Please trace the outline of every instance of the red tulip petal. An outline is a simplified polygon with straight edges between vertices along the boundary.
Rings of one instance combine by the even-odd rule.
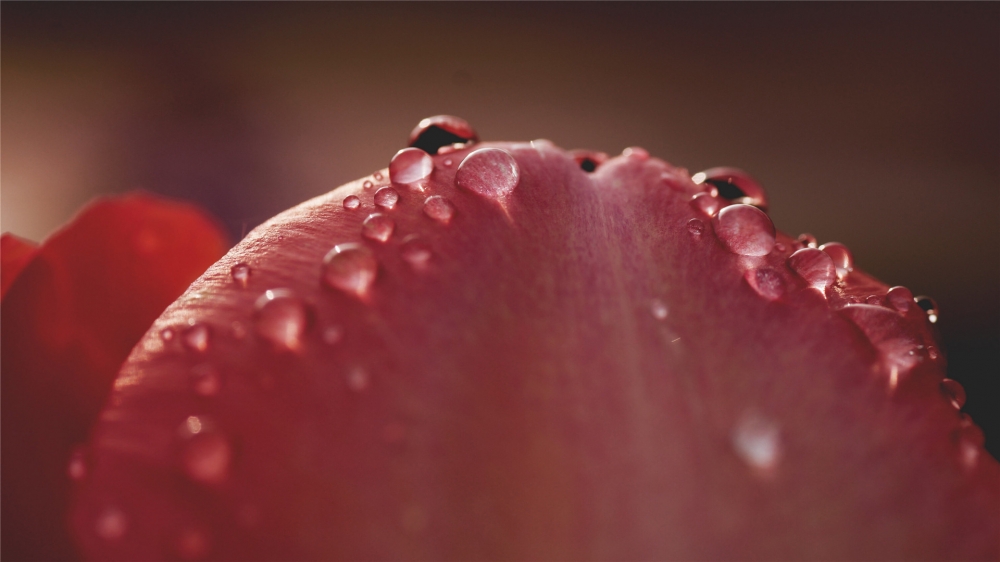
[[[73,446],[82,443],[109,393],[114,376],[129,352],[159,313],[226,250],[225,238],[215,223],[197,208],[142,194],[98,200],[87,207],[67,226],[45,241],[4,295],[2,306],[2,457],[2,513],[4,524],[2,555],[4,559],[67,559],[74,555],[64,524],[70,482],[66,472]],[[4,236],[4,264],[7,268],[7,240]]]
[[[936,340],[925,315],[846,306],[888,288],[855,269],[823,294],[787,266],[794,239],[773,231],[762,213],[727,213],[726,245],[719,240],[714,222],[689,204],[682,173],[636,148],[585,173],[570,155],[543,141],[530,144],[487,143],[435,156],[432,175],[416,187],[400,187],[396,208],[381,212],[395,227],[385,239],[365,239],[361,228],[387,178],[354,182],[278,216],[249,235],[163,314],[126,364],[94,438],[94,468],[74,510],[76,537],[88,556],[103,559],[444,559],[625,560],[638,559],[899,559],[997,558],[1000,541],[1000,465],[982,449],[981,435],[939,389],[945,364],[927,345]],[[456,210],[446,225],[426,216],[422,205],[431,194],[447,198]],[[163,341],[158,332],[186,326],[190,318],[200,323],[187,342]],[[360,198],[360,208],[342,203],[350,195]]]
[[[0,239],[0,300],[4,296],[10,286],[30,260],[35,256],[38,244],[5,232]]]

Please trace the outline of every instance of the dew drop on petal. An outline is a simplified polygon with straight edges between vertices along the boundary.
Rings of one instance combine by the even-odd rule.
[[[108,507],[99,515],[95,521],[94,531],[99,538],[108,541],[115,541],[121,539],[127,531],[128,527],[128,518],[122,510],[116,507]]]
[[[414,235],[412,235],[404,240],[400,247],[400,254],[403,260],[407,262],[412,268],[418,271],[424,270],[428,267],[432,254],[430,246],[420,238]]]
[[[369,377],[367,372],[363,368],[357,367],[352,369],[347,373],[346,382],[349,389],[356,392],[362,392],[368,388],[369,384]]]
[[[962,385],[953,379],[946,378],[941,381],[940,386],[943,395],[948,398],[951,403],[956,410],[960,410],[964,405],[966,401],[966,393]]]
[[[383,178],[384,177],[382,173],[380,172],[376,172],[373,174],[373,178],[377,181],[381,181]]]
[[[791,269],[813,287],[823,292],[834,282],[836,275],[836,269],[831,257],[826,253],[816,248],[806,247],[795,252],[789,256],[787,263]]]
[[[654,299],[650,305],[650,312],[654,318],[661,321],[667,318],[669,312],[668,308],[664,302],[658,299]]]
[[[324,259],[322,274],[323,282],[329,287],[359,296],[365,296],[377,277],[378,262],[370,250],[358,244],[349,243],[337,245],[328,252]]]
[[[379,213],[371,213],[364,221],[362,225],[362,235],[366,238],[383,243],[389,240],[392,235],[395,228],[395,223],[389,216]]]
[[[378,206],[390,210],[395,207],[399,199],[399,195],[397,191],[391,187],[384,187],[375,192],[374,198],[374,203]]]
[[[183,332],[181,337],[183,344],[188,350],[196,352],[203,353],[207,351],[209,347],[211,338],[211,331],[207,324],[195,322]]]
[[[305,303],[289,289],[275,289],[266,291],[257,301],[255,305],[254,325],[256,333],[281,351],[296,351],[302,348],[306,331],[309,325],[309,311]]]
[[[883,304],[881,296],[873,294],[866,297],[865,302],[871,305],[881,306]]]
[[[896,310],[902,313],[907,313],[914,302],[912,292],[907,288],[903,286],[894,286],[887,291],[886,298],[889,305]]]
[[[206,484],[220,484],[228,478],[232,454],[232,449],[227,439],[217,432],[201,430],[185,442],[181,456],[181,463],[185,474],[194,481]]]
[[[836,242],[830,242],[819,247],[820,250],[828,254],[831,258],[836,268],[836,272],[838,279],[844,280],[854,268],[853,257],[849,249],[843,244]]]
[[[459,165],[456,174],[456,184],[460,187],[482,196],[496,200],[506,199],[514,189],[519,181],[520,169],[512,155],[505,150],[493,148],[484,148],[470,152]]]
[[[220,372],[214,365],[207,363],[202,363],[192,368],[190,375],[190,381],[192,388],[197,395],[205,397],[209,397],[217,395],[220,391],[222,387],[222,377]]]
[[[160,337],[163,342],[169,342],[173,340],[175,335],[175,331],[171,328],[168,327],[160,331]]]
[[[784,243],[778,242],[776,242],[773,250],[779,253],[784,253],[787,249]]]
[[[638,161],[645,161],[649,159],[649,155],[648,151],[641,147],[633,146],[634,147],[629,147],[623,150],[622,155],[627,158],[632,159]]]
[[[79,445],[73,449],[67,467],[67,474],[72,481],[81,481],[86,478],[89,471],[88,466],[87,450],[85,446]]]
[[[715,216],[720,207],[719,201],[709,193],[703,192],[693,196],[690,202],[691,206],[695,209],[709,217]]]
[[[419,148],[431,154],[437,154],[441,148],[457,144],[472,144],[479,141],[478,134],[467,121],[458,117],[447,115],[437,115],[420,121],[410,134],[409,141],[409,146]]]
[[[361,201],[359,197],[355,195],[349,195],[343,199],[343,207],[348,210],[352,210],[356,209],[360,207]]]
[[[417,183],[427,178],[432,172],[434,167],[432,159],[428,153],[418,148],[407,148],[401,150],[394,155],[389,164],[389,173],[391,182],[396,184],[409,185]]]
[[[246,288],[248,284],[252,271],[249,265],[241,262],[233,266],[230,271],[231,277],[236,284],[242,288]]]
[[[797,241],[805,247],[810,248],[818,248],[818,243],[816,237],[811,234],[807,233],[802,233],[797,237]]]
[[[959,459],[965,468],[970,470],[976,467],[980,458],[985,441],[985,437],[983,432],[972,420],[968,414],[961,414],[961,418],[957,432],[957,440],[959,448]]]
[[[918,296],[914,298],[914,302],[927,314],[927,318],[930,323],[936,323],[939,317],[939,312],[937,304],[931,297],[925,296]]]
[[[715,218],[715,232],[719,239],[730,252],[740,255],[753,256],[763,256],[771,252],[775,243],[775,230],[773,224],[767,214],[755,207],[744,204],[734,204],[722,209]]]
[[[373,182],[369,180],[365,180],[361,186],[365,189],[370,189],[374,186]]]
[[[780,273],[770,268],[748,269],[744,275],[745,280],[759,295],[770,301],[780,298],[785,293],[785,282]]]
[[[331,345],[337,344],[343,339],[344,333],[343,327],[334,324],[333,326],[329,326],[323,330],[322,335],[323,340],[326,344]]]
[[[454,165],[453,164],[453,160],[450,158],[445,158],[442,163],[444,167],[449,168]]]
[[[705,223],[701,220],[696,218],[691,218],[687,223],[687,229],[690,234],[695,237],[700,237],[704,232],[706,227]]]
[[[764,418],[754,415],[749,415],[742,418],[733,430],[731,435],[732,445],[737,455],[754,470],[764,474],[772,472],[777,466],[780,460],[781,448],[780,430],[776,424]]]
[[[423,210],[427,216],[443,224],[448,224],[455,213],[455,209],[451,202],[439,195],[434,195],[427,198],[424,203]]]

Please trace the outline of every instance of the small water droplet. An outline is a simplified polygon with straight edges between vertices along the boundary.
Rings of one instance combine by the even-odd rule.
[[[448,224],[455,213],[455,209],[451,202],[439,195],[435,195],[427,198],[424,203],[423,210],[427,216],[435,220],[444,224]]]
[[[891,306],[896,310],[900,312],[905,313],[909,310],[914,301],[912,293],[908,288],[901,286],[896,286],[889,289],[886,295],[886,299]]]
[[[343,339],[344,333],[343,327],[336,325],[326,327],[322,334],[323,340],[326,344],[331,345],[337,344]]]
[[[382,173],[380,172],[376,172],[373,174],[373,178],[377,181],[381,181],[383,178],[384,177]]]
[[[182,340],[184,345],[188,350],[201,353],[206,352],[209,348],[211,336],[211,331],[208,325],[196,322],[183,331]]]
[[[160,337],[163,342],[169,342],[173,340],[175,335],[175,331],[171,328],[168,327],[160,331]]]
[[[462,188],[488,198],[501,201],[507,198],[515,188],[519,180],[520,172],[519,166],[511,154],[504,150],[492,148],[484,148],[472,152],[460,163],[456,173],[456,184]]]
[[[399,199],[399,195],[397,191],[391,187],[384,187],[375,192],[374,198],[374,203],[378,206],[390,210],[395,207]]]
[[[787,249],[787,248],[784,243],[780,242],[776,242],[773,250],[779,253],[784,253]]]
[[[390,162],[389,169],[390,179],[394,184],[411,185],[426,179],[433,171],[433,161],[428,153],[418,148],[407,148],[397,152]]]
[[[882,304],[882,297],[873,294],[868,296],[865,300],[866,304],[881,306]]]
[[[759,268],[745,271],[744,277],[748,284],[760,295],[766,299],[772,301],[781,297],[785,291],[785,282],[780,273],[772,268]]]
[[[444,167],[450,168],[453,164],[453,160],[451,158],[447,158],[445,159],[444,159],[442,163],[443,163]]]
[[[359,208],[361,204],[361,201],[359,197],[355,195],[349,195],[343,199],[343,207],[348,210],[353,210]]]
[[[813,287],[825,293],[827,287],[833,284],[836,274],[836,269],[832,259],[828,254],[816,248],[807,247],[796,251],[787,260],[788,266]]]
[[[389,216],[379,213],[371,213],[364,221],[362,225],[362,235],[367,238],[376,241],[384,243],[391,237],[395,227],[395,223]]]
[[[730,202],[751,205],[766,210],[767,206],[766,194],[762,186],[745,171],[730,167],[716,167],[699,173],[692,176],[692,180],[695,184],[710,185],[716,189],[718,196]]]
[[[983,432],[972,420],[968,414],[961,414],[959,425],[956,437],[959,447],[960,461],[966,469],[972,470],[977,466],[985,441],[985,437]]]
[[[854,268],[853,257],[849,249],[843,244],[836,242],[830,242],[819,247],[820,250],[830,255],[836,268],[837,277],[843,281]]]
[[[690,203],[693,208],[710,217],[715,216],[720,207],[719,201],[709,193],[703,192],[693,196]]]
[[[703,234],[706,228],[705,224],[702,220],[695,218],[691,218],[687,223],[687,227],[688,231],[692,236],[699,237]]]
[[[199,560],[205,558],[209,552],[210,542],[206,533],[198,529],[188,527],[183,529],[178,533],[175,543],[176,554],[183,560]]]
[[[741,419],[734,429],[732,435],[732,444],[737,455],[753,469],[763,476],[774,471],[779,463],[781,454],[781,443],[779,427],[773,422],[756,415],[749,415]]]
[[[218,432],[209,430],[199,425],[197,432],[193,432],[184,444],[181,456],[181,463],[184,473],[194,481],[209,485],[220,484],[228,478],[232,456],[232,449],[227,439]]]
[[[322,275],[322,279],[327,286],[361,297],[365,296],[375,280],[378,267],[378,262],[370,250],[358,244],[349,243],[336,246],[325,255]]]
[[[128,519],[124,512],[120,509],[112,506],[105,509],[96,519],[94,530],[98,537],[104,540],[111,541],[115,541],[121,539],[127,531],[128,527]]]
[[[743,204],[734,204],[722,209],[715,218],[715,231],[719,239],[730,252],[741,255],[752,256],[764,256],[771,252],[775,243],[775,230],[773,224],[767,214],[755,207]]]
[[[797,237],[797,241],[805,247],[810,248],[818,248],[818,243],[816,237],[811,234],[807,233],[802,233]]]
[[[349,389],[356,392],[363,392],[369,387],[369,377],[366,371],[359,367],[357,367],[352,369],[347,373],[346,382]]]
[[[429,245],[421,239],[415,235],[411,235],[404,240],[400,247],[401,256],[414,270],[421,271],[426,269],[432,256],[432,251]]]
[[[421,120],[410,134],[409,146],[421,149],[430,154],[437,154],[442,147],[457,144],[473,144],[479,141],[478,135],[469,123],[463,119],[448,115],[439,115]]]
[[[933,324],[936,323],[939,317],[939,312],[937,304],[931,297],[925,296],[918,296],[914,298],[914,302],[922,309],[926,312],[928,321]]]
[[[248,284],[252,271],[249,265],[241,262],[233,266],[230,271],[233,281],[242,288],[246,288]]]
[[[948,398],[952,405],[956,410],[960,410],[964,405],[966,401],[966,393],[962,385],[953,379],[945,378],[940,382],[940,388],[943,394]]]
[[[650,305],[650,312],[654,318],[661,321],[667,318],[668,314],[668,308],[665,303],[658,299],[654,299]]]
[[[374,186],[373,182],[369,180],[365,180],[361,186],[365,189],[370,189]]]
[[[207,363],[203,363],[193,367],[190,376],[190,382],[195,393],[200,396],[209,397],[217,395],[220,391],[222,387],[222,378],[221,374],[217,368],[211,364]]]
[[[628,158],[638,161],[645,161],[649,159],[649,155],[648,151],[641,147],[633,146],[634,147],[629,147],[623,150],[622,155]]]
[[[280,350],[285,351],[298,351],[304,345],[304,337],[310,322],[310,315],[306,304],[289,289],[276,289],[266,291],[256,302],[254,320],[256,333]]]
[[[71,480],[79,482],[86,478],[89,471],[88,466],[87,450],[85,446],[79,445],[73,449],[67,467],[67,474]]]

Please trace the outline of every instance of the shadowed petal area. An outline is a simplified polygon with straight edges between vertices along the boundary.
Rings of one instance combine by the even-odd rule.
[[[5,232],[0,239],[0,276],[0,298],[6,294],[7,290],[23,269],[34,256],[38,248],[38,244]]]
[[[2,506],[3,528],[2,557],[6,560],[50,560],[75,558],[65,527],[67,499],[70,488],[67,472],[73,447],[83,442],[106,398],[119,367],[151,322],[199,275],[225,252],[228,243],[213,220],[194,207],[143,194],[97,200],[84,209],[72,222],[35,249],[9,235],[3,236],[2,365]],[[18,263],[23,267],[18,276],[8,281]]]

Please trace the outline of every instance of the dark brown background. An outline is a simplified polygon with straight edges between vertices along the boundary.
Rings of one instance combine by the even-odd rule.
[[[593,148],[615,153],[632,144],[693,171],[716,165],[735,165],[751,171],[768,189],[777,227],[849,244],[860,266],[888,282],[936,297],[942,309],[941,326],[951,358],[951,372],[969,391],[968,411],[987,429],[990,449],[998,455],[997,379],[1000,357],[1000,3],[834,4],[570,4],[28,4],[2,3],[2,228],[38,240],[94,195],[140,188],[200,202],[224,221],[233,238],[289,206],[386,165],[419,118],[441,112],[464,116],[488,139],[550,139],[563,146]]]

